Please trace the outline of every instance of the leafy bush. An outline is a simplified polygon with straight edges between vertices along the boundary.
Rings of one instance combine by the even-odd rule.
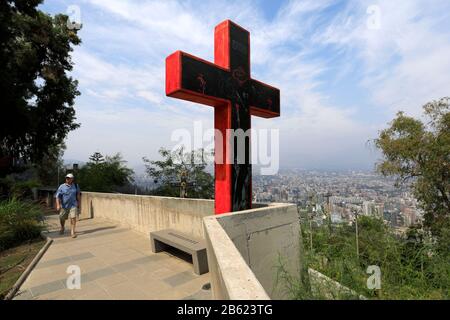
[[[144,157],[143,159],[145,163],[146,169],[148,176],[154,178],[158,187],[153,191],[153,195],[175,197],[180,197],[180,184],[186,182],[186,197],[191,198],[210,199],[214,198],[214,177],[206,171],[209,159],[214,155],[202,149],[193,150],[188,152],[182,147],[172,151],[164,148],[159,149],[159,153],[163,159],[156,161],[152,161]],[[189,182],[195,182],[192,184]]]
[[[303,251],[302,258],[307,267],[318,271],[347,287],[369,298],[382,299],[450,299],[450,228],[442,228],[442,234],[449,234],[445,237],[436,238],[424,232],[422,228],[411,228],[405,236],[401,237],[397,235],[381,219],[370,217],[362,216],[358,218],[359,228],[358,236],[359,242],[359,258],[356,253],[355,232],[354,226],[344,225],[335,225],[331,227],[325,225],[313,227],[313,250],[311,250],[309,240],[309,228],[308,224],[302,225]],[[369,265],[379,266],[381,271],[381,290],[371,290],[367,288],[366,282],[369,276],[366,272]],[[312,294],[306,287],[299,283],[289,292],[293,298],[323,299],[323,297]]]
[[[12,185],[11,190],[11,194],[12,198],[21,199],[31,199],[33,194],[32,193],[32,189],[37,187],[41,185],[37,181],[33,180],[28,180],[30,181],[17,182]]]
[[[106,156],[106,160],[99,160],[94,163],[94,160],[81,167],[76,175],[77,182],[83,191],[104,192],[115,192],[119,188],[129,185],[133,180],[134,171],[126,166],[126,161],[123,160],[121,155],[119,153],[113,156]]]
[[[28,201],[21,201],[14,198],[9,200],[0,202],[0,251],[2,251],[23,242],[37,238],[43,229],[43,225],[41,222],[43,219],[43,214],[40,207]]]
[[[40,183],[34,179],[20,180],[15,178],[10,175],[5,178],[0,178],[0,196],[4,199],[12,198],[21,199],[31,199],[33,195],[33,188],[39,187]]]

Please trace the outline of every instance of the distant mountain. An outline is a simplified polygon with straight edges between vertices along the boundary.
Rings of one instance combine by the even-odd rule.
[[[147,174],[146,173],[146,168],[144,164],[132,164],[128,163],[127,165],[133,169],[135,174],[135,175],[139,176]]]

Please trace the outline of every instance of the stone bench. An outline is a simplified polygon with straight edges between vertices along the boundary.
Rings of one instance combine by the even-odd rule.
[[[168,245],[191,255],[195,273],[199,275],[209,272],[207,259],[206,244],[204,240],[198,239],[175,230],[169,229],[158,231],[150,232],[150,237],[152,249],[152,252],[157,253],[165,250]]]

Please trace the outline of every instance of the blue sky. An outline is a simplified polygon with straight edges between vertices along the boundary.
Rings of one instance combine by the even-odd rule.
[[[120,151],[134,168],[142,167],[142,156],[154,158],[160,146],[172,147],[171,133],[178,128],[193,129],[193,121],[202,121],[205,128],[213,127],[213,108],[164,97],[164,58],[175,50],[182,50],[213,62],[213,32],[215,24],[230,18],[251,32],[252,77],[281,88],[281,118],[271,119],[252,118],[253,128],[276,128],[280,130],[280,166],[313,169],[372,169],[379,155],[367,141],[376,137],[400,109],[413,116],[420,115],[422,105],[430,100],[450,95],[450,2],[433,0],[328,1],[324,0],[282,1],[255,0],[251,1],[156,1],[92,0],[46,1],[40,8],[50,13],[68,13],[69,6],[78,6],[83,27],[80,33],[83,42],[73,53],[74,68],[73,75],[79,82],[80,96],[76,101],[77,117],[82,126],[68,136],[65,158],[85,161],[95,150],[109,155]]]

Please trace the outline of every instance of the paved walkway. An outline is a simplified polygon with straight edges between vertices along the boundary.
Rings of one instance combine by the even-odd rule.
[[[192,265],[186,261],[188,257],[163,252],[155,254],[151,252],[150,241],[144,235],[99,218],[81,221],[78,226],[78,236],[75,240],[71,238],[67,229],[64,236],[58,235],[57,216],[51,216],[48,220],[50,227],[50,235],[54,241],[21,287],[15,299],[52,299],[65,300],[80,299],[84,300],[127,299],[145,300],[150,299],[211,299],[211,290],[202,290],[202,286],[210,282],[209,273],[199,276],[194,273]],[[66,283],[68,277],[67,268],[72,265],[80,266],[81,272],[81,289],[68,289]]]

